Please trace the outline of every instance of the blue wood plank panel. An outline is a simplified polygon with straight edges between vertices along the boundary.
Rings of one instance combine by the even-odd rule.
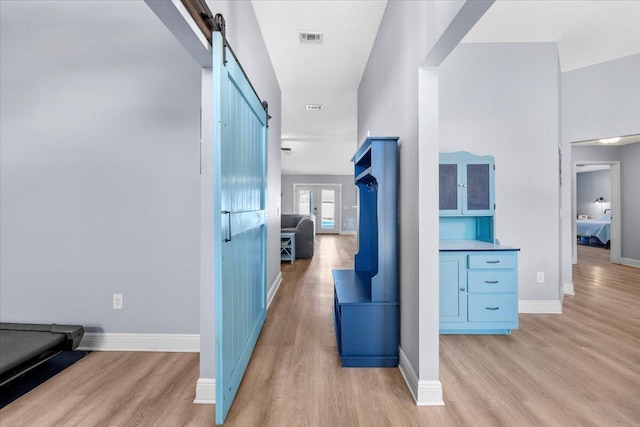
[[[266,316],[266,114],[230,51],[226,53],[227,65],[222,64],[222,39],[219,33],[213,33],[214,74],[214,122],[216,126],[214,134],[214,203],[219,209],[214,211],[216,314],[216,423],[222,424],[232,403],[249,361]]]

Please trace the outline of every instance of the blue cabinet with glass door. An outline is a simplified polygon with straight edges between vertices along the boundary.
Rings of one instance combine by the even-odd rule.
[[[498,244],[494,235],[495,189],[494,178],[495,165],[493,156],[476,156],[468,152],[440,153],[440,195],[439,199],[440,213],[440,266],[439,270],[440,310],[440,334],[508,334],[518,327],[518,248]]]
[[[439,203],[441,216],[492,216],[494,212],[494,174],[495,168],[493,156],[478,156],[465,152],[458,152],[454,153],[441,153],[439,168]]]
[[[334,323],[339,354],[343,367],[392,367],[398,364],[399,309],[398,302],[397,211],[398,137],[371,137],[366,139],[353,157],[355,182],[359,190],[360,208],[358,242],[359,251],[355,256],[355,268],[351,270],[333,270],[334,286]]]

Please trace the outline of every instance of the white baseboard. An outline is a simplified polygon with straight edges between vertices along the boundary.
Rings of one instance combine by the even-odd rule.
[[[215,404],[216,398],[216,380],[208,378],[198,378],[196,386],[196,393],[194,403],[197,404]]]
[[[575,291],[573,282],[569,283],[564,283],[563,286],[563,291],[565,295],[575,295]]]
[[[444,406],[442,389],[442,385],[440,381],[432,381],[420,380],[401,347],[399,350],[399,364],[398,366],[417,406]]]
[[[148,334],[126,333],[98,333],[86,332],[79,346],[79,350],[100,351],[141,351],[164,352],[200,352],[200,338],[199,334]]]
[[[518,309],[518,313],[539,314],[562,314],[562,302],[559,300],[519,300]]]
[[[399,351],[399,362],[398,367],[413,397],[417,404],[417,401],[418,377],[405,354],[402,348],[400,346]]]
[[[342,231],[338,234],[343,235],[356,235],[357,233],[357,231],[353,230],[351,231]]]
[[[269,308],[282,282],[282,274],[280,271],[277,276],[269,290],[267,296],[267,309]]]
[[[621,263],[624,265],[640,268],[640,260],[638,260],[627,258],[621,258]]]
[[[442,387],[442,383],[439,381],[432,381],[420,380],[418,386],[418,398],[416,402],[416,406],[444,406]]]

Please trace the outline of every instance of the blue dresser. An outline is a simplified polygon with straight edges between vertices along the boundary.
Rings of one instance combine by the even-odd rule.
[[[495,209],[494,182],[495,164],[492,156],[477,156],[466,152],[440,153],[440,266],[439,270],[440,312],[440,334],[508,334],[518,327],[518,248],[498,244],[494,236],[494,215]]]
[[[339,355],[344,367],[393,367],[398,365],[398,335],[399,331],[397,233],[397,181],[398,169],[397,137],[371,137],[366,139],[353,157],[355,182],[359,190],[360,212],[359,217],[358,252],[355,256],[355,270],[333,270],[334,286],[334,321]]]

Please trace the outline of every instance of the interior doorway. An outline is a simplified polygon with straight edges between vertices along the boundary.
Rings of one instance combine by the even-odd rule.
[[[608,214],[610,217],[610,262],[618,264],[622,263],[621,254],[621,213],[620,169],[620,161],[574,161],[572,167],[572,218],[573,236],[577,237],[573,239],[573,264],[577,263],[578,215],[584,212],[578,212],[578,196],[577,185],[579,169],[586,167],[600,165],[608,165],[610,168],[610,201],[600,200],[599,194],[595,194],[593,203],[597,205],[598,212],[604,217],[605,210],[609,210]],[[608,202],[609,208],[605,207]]]
[[[316,233],[335,234],[339,234],[341,230],[341,184],[294,184],[294,213],[303,214],[311,214],[315,216],[315,225]]]

